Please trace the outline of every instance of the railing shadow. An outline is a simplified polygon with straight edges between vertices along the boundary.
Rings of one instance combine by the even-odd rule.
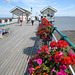
[[[36,51],[42,47],[42,43],[40,39],[37,37],[31,37],[30,39],[34,41],[35,41],[34,46],[30,47],[24,49],[23,52],[24,54],[32,56],[30,55],[34,55],[38,52]],[[27,69],[26,67],[24,75],[30,75],[27,73],[28,67],[27,65]]]

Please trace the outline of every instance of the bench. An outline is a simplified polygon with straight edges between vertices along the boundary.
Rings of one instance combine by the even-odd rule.
[[[3,33],[9,32],[10,34],[10,28],[5,27],[3,27],[7,25],[4,24],[2,25],[0,25],[0,26],[3,31]]]

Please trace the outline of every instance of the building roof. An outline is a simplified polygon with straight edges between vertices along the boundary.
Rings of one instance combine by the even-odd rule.
[[[55,12],[56,12],[58,11],[50,6],[48,6],[46,7],[40,11],[41,13],[45,11],[45,10],[49,8],[50,9]]]
[[[10,9],[11,14],[15,9],[19,9],[20,11],[25,12],[30,14],[32,13],[27,10],[17,6],[11,10]]]

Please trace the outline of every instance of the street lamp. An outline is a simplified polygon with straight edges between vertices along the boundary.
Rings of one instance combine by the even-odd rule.
[[[32,6],[31,8],[31,13],[32,11]]]

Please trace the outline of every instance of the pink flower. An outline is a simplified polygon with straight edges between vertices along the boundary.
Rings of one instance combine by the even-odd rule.
[[[69,52],[68,55],[69,56],[73,56],[75,54],[71,54],[71,50],[69,51],[67,52]]]
[[[59,53],[60,56],[63,54],[60,50]]]
[[[40,64],[42,64],[42,59],[37,59],[37,63]]]
[[[53,68],[50,72],[51,74],[54,70],[55,71],[54,69],[56,68],[54,66]]]
[[[45,38],[47,38],[46,35]]]
[[[32,63],[31,59],[28,63],[28,67],[31,67],[31,61]]]
[[[37,61],[37,59],[32,60],[35,61]]]
[[[49,55],[50,59],[52,59],[51,56],[50,57]]]
[[[69,75],[68,74],[64,72],[63,74],[65,75]]]
[[[29,68],[29,74],[31,74],[33,70],[33,68]]]
[[[30,57],[29,55],[27,59],[27,62]]]
[[[40,48],[37,52],[37,54],[39,54],[41,50]]]
[[[57,72],[56,75],[65,75],[61,72]]]
[[[71,55],[71,51],[72,50],[68,51]]]
[[[70,54],[73,56],[75,54]]]
[[[72,50],[68,51],[68,53],[69,51],[68,56],[71,56],[71,51]]]
[[[64,64],[63,66],[60,66],[60,72],[65,72],[63,71],[67,69],[67,68]]]
[[[45,52],[49,54],[49,51],[47,51]]]
[[[47,40],[50,41],[50,39]]]

